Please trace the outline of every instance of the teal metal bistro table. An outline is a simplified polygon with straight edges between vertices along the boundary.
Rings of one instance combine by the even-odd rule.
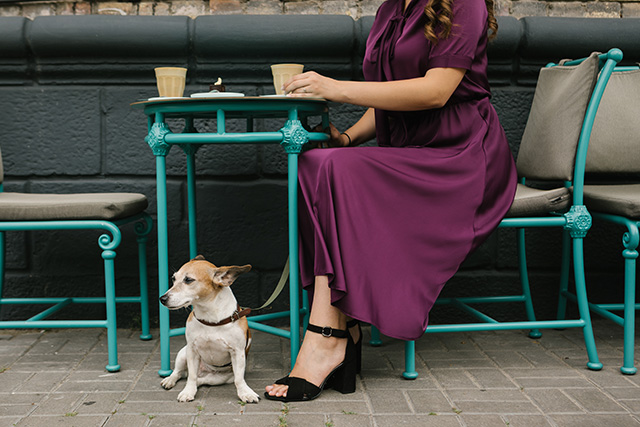
[[[290,300],[289,311],[248,317],[250,328],[290,339],[291,353],[291,367],[295,362],[300,344],[300,315],[307,315],[308,309],[305,295],[301,308],[299,278],[297,197],[298,181],[298,157],[306,143],[327,141],[329,137],[324,133],[307,131],[303,125],[308,117],[320,117],[324,129],[329,123],[327,100],[319,99],[267,96],[257,97],[178,98],[162,100],[152,100],[133,103],[132,107],[142,109],[148,120],[148,133],[145,138],[156,159],[158,258],[159,296],[169,289],[168,241],[166,157],[173,145],[180,146],[187,156],[187,177],[189,242],[190,258],[198,254],[196,232],[197,227],[195,189],[195,156],[199,147],[205,144],[281,144],[288,156],[288,201],[290,274],[289,278]],[[160,376],[170,376],[170,337],[184,334],[184,327],[171,329],[169,322],[169,310],[159,303],[159,317],[161,360]],[[254,120],[273,118],[287,119],[285,125],[279,130],[263,132],[254,131]],[[194,123],[195,119],[208,119],[216,121],[216,132],[200,133],[195,130]],[[288,316],[290,321],[289,330],[275,327],[261,322]],[[228,131],[227,121],[232,119],[246,120],[246,129],[242,131]],[[166,119],[184,119],[184,132],[172,133]]]

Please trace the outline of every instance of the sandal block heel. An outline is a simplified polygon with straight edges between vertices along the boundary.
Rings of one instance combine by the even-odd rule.
[[[327,388],[331,387],[335,390],[343,394],[355,393],[356,389],[356,359],[346,362],[335,371],[328,382]]]

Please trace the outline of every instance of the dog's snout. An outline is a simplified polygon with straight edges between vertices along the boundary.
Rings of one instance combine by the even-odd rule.
[[[161,303],[164,305],[166,305],[167,302],[169,298],[170,297],[166,294],[163,295],[159,298]]]

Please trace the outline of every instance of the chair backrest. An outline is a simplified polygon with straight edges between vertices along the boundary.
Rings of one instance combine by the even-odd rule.
[[[4,172],[2,156],[1,151],[0,149],[0,192],[1,190],[1,185],[3,184],[4,180]]]
[[[586,171],[597,173],[635,173],[640,172],[640,67],[621,67],[613,72],[608,83],[595,118],[586,161]]]
[[[594,52],[577,65],[562,65],[568,62],[563,60],[558,66],[548,66],[540,71],[532,105],[519,150],[517,162],[519,176],[534,179],[572,181],[577,147],[586,112],[598,77],[599,65],[599,54]]]

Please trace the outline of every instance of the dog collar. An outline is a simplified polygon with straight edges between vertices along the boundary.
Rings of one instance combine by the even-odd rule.
[[[251,311],[251,308],[240,309],[242,308],[238,305],[236,309],[232,315],[220,321],[215,323],[202,320],[197,318],[194,312],[194,318],[204,325],[211,326],[221,326],[238,320],[243,317],[248,315]]]

